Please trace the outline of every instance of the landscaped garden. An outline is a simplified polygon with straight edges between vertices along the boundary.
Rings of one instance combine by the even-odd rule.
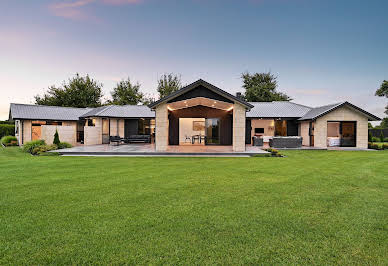
[[[388,151],[281,151],[287,157],[227,158],[67,157],[53,156],[34,156],[20,151],[18,147],[0,148],[0,264],[228,264],[388,264]]]

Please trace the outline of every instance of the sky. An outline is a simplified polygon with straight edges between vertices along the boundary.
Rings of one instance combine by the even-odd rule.
[[[141,83],[141,90],[150,95],[156,95],[157,78],[164,73],[180,73],[183,84],[188,84],[201,78],[230,93],[243,92],[241,76],[243,72],[271,72],[278,77],[279,90],[291,96],[294,102],[314,107],[346,100],[380,117],[384,117],[384,109],[388,99],[374,96],[376,90],[384,79],[388,80],[388,21],[387,17],[388,1],[384,0],[192,0],[27,0],[0,0],[0,120],[8,119],[9,103],[34,103],[34,95],[43,94],[50,85],[60,85],[77,73],[90,76],[105,85],[103,90],[106,100],[117,82],[128,77],[133,81]]]

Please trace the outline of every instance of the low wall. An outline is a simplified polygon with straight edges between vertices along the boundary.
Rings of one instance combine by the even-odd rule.
[[[67,142],[74,146],[75,144],[76,146],[76,125],[67,126],[47,125],[42,125],[41,128],[41,139],[45,140],[46,144],[52,144],[54,139],[54,135],[57,129],[59,137],[59,138],[61,142]]]
[[[85,126],[84,129],[84,145],[95,145],[102,144],[102,128],[100,127],[93,127]]]

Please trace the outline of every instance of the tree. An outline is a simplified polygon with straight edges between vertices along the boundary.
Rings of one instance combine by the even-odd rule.
[[[77,73],[74,78],[69,79],[67,84],[64,80],[62,87],[57,87],[53,86],[49,87],[48,91],[42,96],[37,95],[33,98],[35,98],[35,103],[41,105],[59,106],[70,107],[96,107],[101,106],[102,90],[102,84],[98,83],[87,75],[84,77],[82,77]]]
[[[53,144],[58,145],[60,144],[60,141],[58,132],[57,129],[54,135],[54,137]]]
[[[284,101],[288,101],[292,100],[290,97],[283,93],[277,91],[277,77],[270,73],[271,72],[265,73],[256,73],[252,74],[248,73],[243,73],[241,77],[243,80],[244,85],[245,93],[244,97],[246,101],[257,102]]]
[[[139,91],[140,89],[140,83],[132,84],[129,78],[127,80],[123,80],[118,83],[111,93],[112,99],[113,100],[108,103],[119,105],[136,105],[142,102],[144,97],[144,94]]]
[[[386,118],[383,118],[380,124],[381,125],[376,126],[375,128],[379,129],[383,129],[388,128],[388,117],[384,117]]]
[[[381,85],[379,89],[376,91],[375,95],[380,97],[384,97],[388,98],[388,81],[386,80],[384,80]],[[388,104],[385,108],[385,113],[388,114]]]
[[[168,74],[164,74],[159,78],[158,82],[158,86],[157,90],[159,94],[159,97],[162,98],[182,88],[181,81],[181,77],[172,73]]]

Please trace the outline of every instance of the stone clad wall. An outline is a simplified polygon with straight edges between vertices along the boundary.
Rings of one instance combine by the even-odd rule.
[[[309,123],[308,121],[304,121],[300,123],[300,129],[299,134],[302,138],[302,145],[304,146],[308,146],[310,145],[309,134]]]
[[[102,119],[100,118],[95,118],[95,126],[87,126],[87,123],[86,126],[84,128],[84,145],[95,145],[102,144]]]
[[[166,151],[168,146],[168,136],[169,126],[168,113],[167,104],[163,103],[158,106],[155,110],[155,117],[156,115],[155,122],[156,122],[155,143],[156,151]]]
[[[102,144],[102,132],[101,127],[84,127],[84,145],[93,145]]]
[[[54,136],[54,135],[57,129],[59,137],[59,138],[61,142],[67,142],[74,146],[75,144],[76,146],[76,126],[77,126],[76,122],[66,122],[67,126],[47,125],[42,125],[41,128],[41,139],[45,140],[46,144],[53,144]]]
[[[23,137],[22,144],[26,143],[27,142],[31,141],[31,137],[32,131],[31,133],[32,127],[32,121],[30,120],[24,120],[23,122],[22,120],[23,126],[23,133],[22,131]]]
[[[368,148],[368,120],[366,116],[346,106],[343,106],[329,113],[324,116],[317,119],[315,123],[314,130],[314,146],[326,148],[327,146],[327,121],[356,121],[356,148]]]
[[[245,151],[245,141],[246,119],[246,110],[244,106],[238,103],[234,103],[233,114],[233,151],[237,152],[241,152]]]

